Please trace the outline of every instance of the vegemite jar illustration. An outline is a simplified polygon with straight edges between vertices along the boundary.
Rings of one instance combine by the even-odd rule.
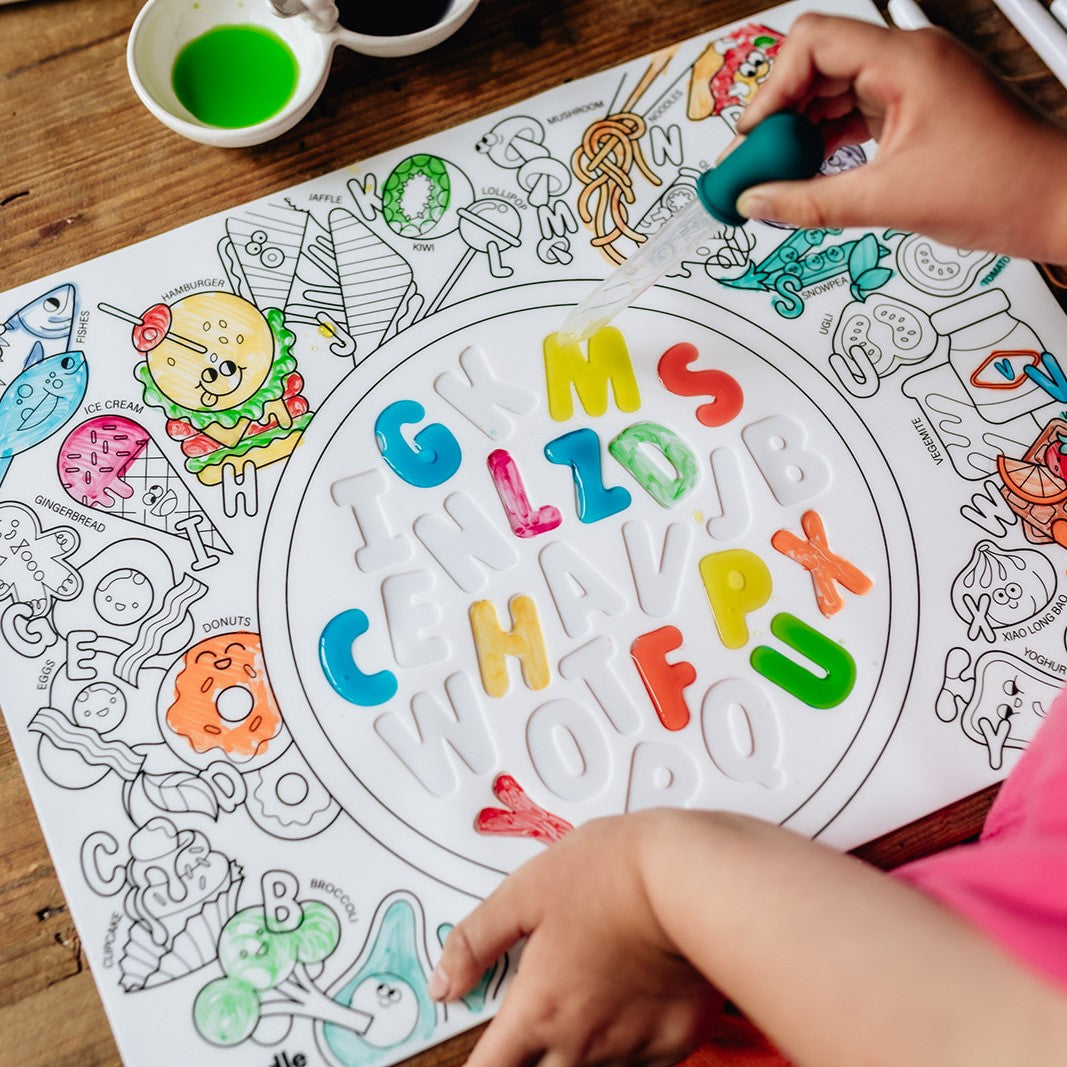
[[[993,289],[957,302],[934,313],[930,320],[936,331],[949,337],[949,361],[980,414],[989,422],[1000,423],[1037,410],[1050,402],[1048,395],[1026,371],[1027,367],[1040,368],[1044,346],[1031,327],[1012,315],[1010,302],[1004,290]]]

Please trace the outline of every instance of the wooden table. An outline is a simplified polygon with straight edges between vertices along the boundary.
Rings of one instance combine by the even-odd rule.
[[[324,95],[310,116],[286,136],[260,148],[224,151],[185,141],[160,126],[137,101],[126,76],[124,48],[141,0],[30,0],[0,9],[0,114],[4,123],[0,161],[0,290],[9,288],[209,214],[278,190],[521,100],[576,75],[594,72],[770,6],[758,0],[485,0],[460,34],[428,54],[395,60],[376,60],[339,52]],[[0,809],[4,814],[0,863],[0,1059],[24,1065],[111,1064],[119,1058],[4,727],[0,723]],[[931,0],[924,6],[932,18],[983,54],[1037,106],[1067,120],[1067,94],[988,0]],[[976,832],[992,797],[991,789],[859,850],[870,861],[887,867],[962,840]],[[462,1063],[474,1037],[465,1035],[411,1060],[422,1067],[449,1067]]]

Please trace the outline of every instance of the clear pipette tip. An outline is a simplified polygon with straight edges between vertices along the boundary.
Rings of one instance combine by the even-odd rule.
[[[572,309],[557,332],[557,340],[563,344],[577,343],[588,339],[650,287],[681,263],[685,255],[699,245],[720,223],[709,214],[698,197],[694,199],[671,218],[598,286]]]

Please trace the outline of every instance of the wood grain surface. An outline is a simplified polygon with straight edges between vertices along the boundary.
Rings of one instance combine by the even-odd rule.
[[[428,54],[394,60],[372,59],[341,50],[321,100],[305,122],[268,146],[226,151],[187,142],[156,123],[130,88],[125,65],[126,35],[141,5],[137,0],[26,0],[0,6],[0,290],[9,288],[278,190],[518,102],[570,78],[606,68],[772,5],[733,0],[483,0],[468,24],[454,37]],[[88,1067],[120,1061],[4,727],[0,728],[0,1063]],[[932,19],[972,46],[1038,107],[1067,120],[1067,94],[989,0],[929,1],[924,7]],[[864,860],[887,867],[965,839],[976,832],[992,797],[992,789],[857,850]],[[473,1042],[476,1030],[408,1061],[419,1067],[459,1067]]]

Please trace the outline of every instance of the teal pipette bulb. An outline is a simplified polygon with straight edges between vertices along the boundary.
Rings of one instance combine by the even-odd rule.
[[[824,147],[818,128],[804,116],[790,112],[781,112],[770,116],[758,124],[738,147],[713,169],[703,173],[696,182],[697,193],[705,209],[720,222],[731,225],[743,225],[748,220],[737,212],[736,201],[747,188],[770,181],[808,179],[817,173],[824,160]]]
[[[681,209],[569,313],[556,335],[561,344],[583,341],[611,321],[614,316],[673,269],[721,225],[742,226],[748,221],[736,211],[737,198],[748,188],[767,181],[805,179],[816,175],[824,159],[824,148],[817,127],[802,115],[782,111],[763,120],[717,167],[701,174],[696,183],[696,199]]]

